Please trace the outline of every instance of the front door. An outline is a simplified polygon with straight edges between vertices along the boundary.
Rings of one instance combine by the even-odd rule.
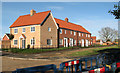
[[[88,40],[86,40],[86,47],[88,47]]]
[[[74,39],[70,38],[70,42],[69,45],[72,46],[73,46],[73,40]]]
[[[68,39],[66,38],[64,38],[64,47],[68,47]]]
[[[82,45],[80,46],[84,47],[84,39],[82,39]]]
[[[24,50],[25,46],[25,40],[22,40],[22,47]]]

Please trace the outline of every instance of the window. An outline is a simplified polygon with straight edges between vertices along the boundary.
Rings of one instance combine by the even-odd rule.
[[[76,45],[76,40],[74,40],[74,45]]]
[[[66,31],[65,29],[65,33],[66,35]]]
[[[52,40],[51,39],[47,39],[47,45],[52,45]]]
[[[14,45],[17,45],[17,40],[14,40]]]
[[[35,32],[35,27],[31,27],[31,32]]]
[[[63,45],[63,40],[61,38],[59,41],[59,45]]]
[[[62,29],[60,29],[60,34],[62,34]]]
[[[86,36],[87,38],[87,33]]]
[[[18,33],[18,29],[14,29],[14,33]]]
[[[79,33],[79,37],[81,35],[80,31]]]
[[[69,32],[72,34],[72,31]]]
[[[51,28],[49,26],[48,29],[49,33],[51,30]]]
[[[89,33],[88,36],[89,37],[90,37]]]
[[[35,45],[35,39],[33,39],[35,38],[31,39],[31,45]]]
[[[76,32],[74,32],[74,37],[76,34]]]
[[[83,32],[82,35],[83,37]]]
[[[25,32],[25,28],[24,29],[23,27],[22,32]]]

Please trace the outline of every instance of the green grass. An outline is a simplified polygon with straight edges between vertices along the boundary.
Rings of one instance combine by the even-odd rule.
[[[71,54],[67,54],[70,56],[75,57],[82,56],[86,56],[98,54],[100,53],[98,52],[97,51],[101,50],[114,48],[118,48],[118,46],[112,46],[110,47],[102,48],[98,48],[88,49],[83,51],[75,52]]]

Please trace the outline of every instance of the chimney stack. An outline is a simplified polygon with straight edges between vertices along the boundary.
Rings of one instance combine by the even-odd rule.
[[[32,9],[31,11],[30,9],[30,16],[33,16],[36,12],[36,11]]]
[[[65,18],[65,21],[68,22],[68,18]]]

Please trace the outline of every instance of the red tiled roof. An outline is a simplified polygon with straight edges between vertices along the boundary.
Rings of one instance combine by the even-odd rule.
[[[96,39],[96,36],[91,36],[92,39]]]
[[[69,29],[77,31],[85,32],[86,33],[91,33],[89,32],[84,28],[80,25],[75,24],[70,22],[67,22],[63,20],[55,18],[56,23],[60,24],[59,25],[59,27]]]
[[[36,13],[32,16],[29,15],[31,14],[20,16],[10,27],[10,28],[13,27],[23,26],[30,25],[38,24],[42,23],[44,19],[45,19],[49,12],[52,12],[50,11],[47,11],[43,12]]]
[[[43,12],[36,13],[32,16],[29,15],[31,14],[20,16],[10,27],[10,28],[13,27],[24,26],[28,25],[41,24],[44,20],[48,14],[49,13],[52,11],[47,11]],[[59,25],[59,27],[73,30],[78,31],[84,32],[87,33],[91,33],[86,30],[86,29],[79,25],[73,24],[75,23],[66,22],[66,21],[55,18],[56,23],[60,24]]]

